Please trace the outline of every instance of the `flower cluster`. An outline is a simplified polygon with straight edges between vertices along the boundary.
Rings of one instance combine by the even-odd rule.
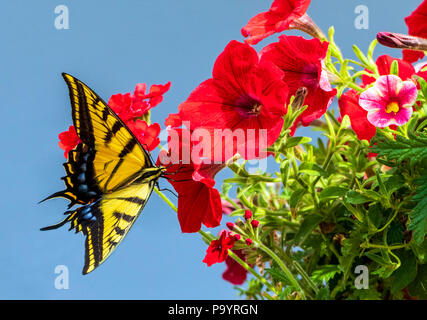
[[[168,147],[160,151],[156,164],[166,167],[167,179],[177,193],[177,213],[181,231],[185,233],[199,232],[209,244],[203,262],[210,266],[224,261],[227,267],[222,278],[236,285],[244,284],[249,273],[255,277],[245,294],[251,298],[320,298],[360,298],[362,293],[354,293],[349,282],[351,269],[356,260],[373,266],[376,289],[368,292],[375,295],[402,297],[418,290],[409,288],[417,272],[417,266],[427,263],[425,257],[427,173],[427,64],[413,65],[427,51],[427,0],[405,19],[409,29],[409,35],[380,32],[372,43],[366,56],[356,45],[354,50],[359,62],[344,58],[333,37],[333,28],[325,35],[307,14],[311,0],[274,0],[269,10],[255,15],[241,30],[244,41],[230,40],[213,64],[211,77],[200,83],[179,106],[176,113],[169,114],[164,123],[168,134]],[[145,84],[137,84],[134,93],[112,95],[109,105],[150,152],[159,145],[160,124],[149,124],[150,109],[159,104],[170,87],[168,83],[164,85],[153,85],[148,92]],[[269,156],[281,168],[272,174],[265,172],[249,173],[245,165],[252,160],[264,161]],[[328,139],[326,144],[320,139],[317,146],[310,144],[311,138],[295,136],[300,126],[316,126]],[[69,130],[60,134],[60,146],[66,154],[80,142],[72,125]],[[403,60],[386,55],[373,58],[376,42],[403,50]],[[291,29],[299,29],[308,37],[283,34],[275,41],[258,50],[253,47],[267,37]],[[215,176],[225,168],[232,169],[234,177],[225,181],[220,192],[216,187]],[[415,273],[410,281],[395,272],[403,263],[407,269],[415,265]],[[229,221],[216,237],[201,229],[220,227],[224,214]],[[338,102],[340,117],[336,118],[331,104]],[[393,284],[387,294],[383,292],[391,276]],[[234,200],[229,195],[230,189],[235,193]]]

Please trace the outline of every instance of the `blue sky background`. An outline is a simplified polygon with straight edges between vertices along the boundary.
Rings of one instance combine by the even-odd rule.
[[[56,1],[29,1],[16,0],[0,2],[0,88],[2,124],[0,128],[1,149],[0,170],[1,229],[0,234],[0,299],[238,299],[232,284],[222,280],[221,275],[225,268],[224,264],[208,267],[201,262],[205,254],[206,246],[197,234],[181,234],[176,215],[154,193],[144,211],[124,241],[104,265],[85,277],[81,275],[84,259],[84,237],[80,234],[76,235],[65,227],[55,231],[41,232],[39,228],[60,221],[66,208],[67,201],[59,199],[38,205],[38,201],[50,194],[63,188],[62,180],[64,156],[58,145],[58,133],[65,130],[72,123],[67,89],[60,72],[67,72],[79,78],[90,86],[107,101],[112,94],[133,91],[136,83],[144,82],[148,84],[172,82],[171,90],[166,94],[164,102],[152,111],[153,120],[162,124],[167,115],[176,111],[178,106],[200,82],[210,77],[214,61],[230,40],[242,40],[240,30],[253,15],[268,8],[272,1],[260,0],[227,0],[205,1],[196,0]],[[350,46],[356,42],[364,52],[378,31],[407,32],[403,19],[420,4],[421,0],[392,1],[380,0],[313,0],[308,13],[326,33],[331,24],[336,27],[336,40],[345,56],[355,58]],[[354,27],[355,7],[361,4],[370,8],[369,30],[358,30]],[[70,30],[58,30],[54,28],[55,7],[62,4],[68,5]],[[57,290],[54,286],[56,265],[66,265],[69,269],[69,290]],[[376,54],[390,53],[401,58],[400,52],[378,46]],[[257,49],[275,40],[274,36],[258,44]],[[218,188],[222,179],[230,172],[222,172],[217,181]],[[299,134],[311,134],[305,128]]]

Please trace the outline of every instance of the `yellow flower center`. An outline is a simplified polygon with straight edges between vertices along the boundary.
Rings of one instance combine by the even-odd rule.
[[[399,110],[399,104],[396,102],[392,102],[390,103],[386,106],[386,110],[384,110],[388,113],[392,113],[391,112],[397,113]]]

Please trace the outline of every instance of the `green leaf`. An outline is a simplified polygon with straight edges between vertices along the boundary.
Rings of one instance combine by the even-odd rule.
[[[266,272],[271,275],[271,276],[275,282],[281,282],[286,284],[290,284],[291,283],[284,272],[279,268],[274,266],[271,268],[266,268],[265,271]]]
[[[421,93],[422,91],[424,97],[427,98],[427,81],[420,77],[418,77],[419,82],[421,90]]]
[[[394,277],[391,289],[391,293],[393,294],[404,289],[407,286],[416,278],[417,272],[417,263],[415,257],[410,250],[405,250],[399,255],[402,263],[400,267],[393,273]]]
[[[416,196],[415,194],[412,200],[419,203],[417,204],[410,214],[410,218],[411,220],[408,229],[414,231],[413,235],[417,243],[422,243],[427,232],[427,173],[420,178],[415,181],[418,185]]]
[[[370,69],[371,69],[371,64],[369,60],[356,45],[353,45],[352,48],[356,55],[363,64]]]
[[[376,153],[381,157],[385,157],[389,160],[395,160],[399,163],[406,160],[413,164],[427,158],[427,133],[422,131],[419,135],[409,132],[408,135],[409,139],[408,139],[397,134],[395,140],[392,139],[385,135],[381,130],[377,130],[377,133],[371,142],[372,146],[371,152]]]
[[[417,275],[414,281],[408,286],[409,292],[411,296],[416,296],[420,299],[427,299],[427,265],[420,265],[418,269]]]
[[[360,300],[381,300],[381,293],[376,290],[377,289],[371,288],[370,289],[356,290],[355,290],[354,294],[355,298],[356,298]]]
[[[391,75],[395,75],[398,76],[399,74],[399,68],[397,60],[394,60],[391,65],[390,72]]]
[[[297,189],[297,190],[293,192],[290,198],[289,202],[290,208],[295,209],[293,208],[297,208],[298,204],[301,199],[306,193],[307,191],[304,189]]]
[[[323,287],[318,290],[318,291],[315,298],[317,300],[331,300],[330,293],[329,287]]]
[[[282,181],[283,186],[286,186],[287,184],[288,179],[290,174],[290,166],[289,161],[283,161],[280,166],[281,179]]]
[[[316,176],[327,176],[327,172],[318,165],[314,163],[304,162],[299,166],[299,172],[305,173],[309,175]]]
[[[306,217],[302,223],[296,235],[294,240],[297,245],[301,245],[309,235],[320,223],[323,219],[321,216],[316,215],[312,214],[307,216]]]
[[[384,210],[384,209],[380,204],[376,204],[369,207],[368,214],[369,220],[376,229],[378,229],[381,225],[384,219],[384,214],[388,212]]]
[[[388,229],[387,236],[388,241],[391,243],[402,243],[404,239],[404,235],[405,227],[397,220],[393,220]]]
[[[373,58],[373,53],[377,44],[378,44],[378,40],[376,39],[374,39],[370,44],[368,49],[368,53],[367,57],[370,61],[374,61]]]
[[[381,265],[382,266],[388,265],[391,263],[385,259],[382,255],[379,255],[373,252],[374,250],[366,252],[365,251],[364,255],[373,261]]]
[[[318,269],[314,271],[313,272],[311,278],[315,281],[325,281],[326,283],[338,273],[342,272],[339,267],[338,265],[323,265]]]
[[[340,268],[343,270],[344,274],[343,282],[347,281],[347,279],[351,270],[351,267],[355,258],[359,255],[360,248],[360,244],[362,240],[361,235],[354,231],[351,234],[350,238],[346,238],[343,242],[342,251],[342,255],[340,259]]]
[[[347,193],[348,189],[349,188],[345,188],[336,186],[329,186],[321,191],[319,194],[319,200],[323,200],[330,199],[339,198],[343,196]]]
[[[288,148],[294,147],[301,144],[306,144],[310,142],[311,142],[312,139],[308,137],[292,137],[288,138],[284,147],[285,149]]]
[[[415,243],[417,242],[411,242],[411,247],[415,256],[416,256],[420,264],[424,264],[427,263],[427,240],[425,240],[420,244]]]
[[[400,175],[399,174],[395,174],[393,175],[385,180],[384,179],[384,184],[386,188],[388,193],[387,195],[390,197],[393,193],[401,188],[406,185],[405,179]]]
[[[362,204],[367,202],[372,201],[370,198],[356,191],[352,190],[351,190],[347,192],[347,201],[351,204]]]

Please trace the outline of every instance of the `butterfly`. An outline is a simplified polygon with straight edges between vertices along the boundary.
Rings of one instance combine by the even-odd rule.
[[[67,217],[57,224],[40,229],[47,230],[56,229],[70,222],[70,230],[74,229],[76,233],[81,232],[86,236],[85,243],[85,261],[82,273],[86,274],[92,271],[105,261],[124,238],[142,211],[159,179],[165,174],[166,168],[162,166],[157,167],[152,162],[148,153],[125,124],[114,112],[95,92],[82,82],[71,75],[63,73],[63,77],[68,86],[72,109],[72,118],[77,134],[81,141],[76,148],[68,152],[68,160],[64,165],[67,176],[63,177],[66,189],[53,194],[42,201],[59,197],[69,199],[68,211],[64,213]],[[80,207],[70,209],[76,205]]]

